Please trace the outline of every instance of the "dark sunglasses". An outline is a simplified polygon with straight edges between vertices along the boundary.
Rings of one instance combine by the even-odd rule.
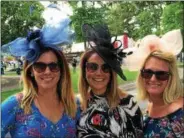
[[[41,62],[35,62],[33,65],[34,70],[39,73],[41,73],[45,71],[47,67],[48,66],[51,72],[58,72],[60,69],[59,65],[57,64],[59,63],[52,62],[48,64]]]
[[[141,72],[141,76],[146,79],[151,79],[151,78],[153,75],[154,74],[157,80],[159,80],[164,81],[169,79],[170,73],[165,71],[155,71],[148,69],[142,69]]]
[[[89,62],[88,63],[87,61],[86,66],[87,71],[93,73],[98,70],[99,67],[101,67],[101,70],[105,73],[109,73],[111,69],[109,65],[107,64],[102,64],[101,66],[95,63]]]

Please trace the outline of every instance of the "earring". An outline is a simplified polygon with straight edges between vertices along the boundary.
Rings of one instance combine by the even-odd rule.
[[[31,72],[30,76],[33,77],[34,77],[34,74]]]

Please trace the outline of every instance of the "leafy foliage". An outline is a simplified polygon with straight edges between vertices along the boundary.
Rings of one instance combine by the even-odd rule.
[[[27,35],[28,29],[30,29],[34,27],[34,26],[39,27],[43,25],[44,21],[41,17],[41,10],[42,12],[44,8],[39,2],[33,1],[2,1],[1,4],[1,43],[2,45],[7,43],[17,38],[18,37],[22,37]]]
[[[183,26],[184,11],[183,10],[184,6],[184,2],[164,1],[102,1],[68,1],[73,10],[73,15],[71,16],[72,22],[73,27],[76,33],[76,42],[80,42],[84,40],[83,39],[81,29],[81,25],[85,23],[94,24],[102,23],[106,23],[109,27],[112,35],[123,35],[124,31],[128,33],[129,37],[131,37],[135,40],[139,39],[149,34],[154,34],[161,35],[173,29],[182,28]],[[41,13],[44,8],[38,1],[2,1],[1,4],[1,39],[2,45],[11,41],[18,37],[26,36],[28,29],[32,29],[34,26],[41,27],[45,21],[41,17]],[[32,14],[30,14],[30,7],[33,7]],[[55,1],[51,3],[59,3]]]
[[[111,8],[110,6],[106,14],[106,19],[112,34],[116,34],[121,35],[125,32],[126,32],[130,35],[128,36],[132,36],[134,29],[134,22],[135,16],[137,12],[137,10],[135,6],[130,2],[117,2],[113,4],[112,4]]]
[[[71,16],[73,26],[76,33],[76,41],[80,42],[84,40],[83,39],[81,29],[81,25],[85,23],[93,24],[104,23],[104,16],[103,11],[104,13],[104,8],[95,8],[92,4],[91,6],[87,6],[87,2],[83,1],[82,4],[82,6],[80,7],[77,6],[77,2],[72,2],[71,4],[73,8],[73,16]]]
[[[178,28],[182,29],[184,24],[183,21],[184,23],[184,3],[182,2],[177,2],[173,3],[169,5],[167,5],[164,9],[162,16],[163,20],[162,18],[163,31],[164,33],[169,31],[173,29],[180,29]]]

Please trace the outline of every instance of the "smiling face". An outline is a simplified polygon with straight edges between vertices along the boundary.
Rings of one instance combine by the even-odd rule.
[[[147,79],[143,78],[144,85],[147,92],[149,93],[151,99],[154,95],[154,99],[155,97],[156,96],[162,97],[163,92],[167,85],[168,81],[169,80],[158,80],[155,75],[155,74],[149,79]],[[159,58],[151,57],[150,57],[146,63],[144,69],[146,70],[148,70],[146,69],[151,70],[155,72],[156,71],[164,71],[169,72],[169,70],[168,63],[163,60],[157,59]]]
[[[56,71],[52,72],[48,66],[46,67],[45,71],[41,72],[38,72],[34,66],[33,64],[32,72],[33,74],[39,90],[41,89],[45,89],[46,90],[51,89],[56,90],[58,81],[59,81],[60,77],[60,69],[57,70],[59,71]],[[54,64],[58,62],[57,56],[56,56],[54,52],[50,51],[46,51],[48,52],[43,53],[36,62],[37,63],[43,63],[52,65],[50,63]]]
[[[94,72],[90,72],[86,67],[85,71],[86,69],[86,77],[87,81],[89,84],[89,85],[94,93],[98,95],[104,94],[107,88],[107,86],[110,80],[110,72],[105,73],[105,72],[102,71],[101,67],[97,67],[99,68],[95,71]],[[99,65],[97,66],[100,66],[104,64],[105,64],[105,63],[101,57],[96,53],[93,53],[90,57],[87,62],[90,63],[95,63]]]

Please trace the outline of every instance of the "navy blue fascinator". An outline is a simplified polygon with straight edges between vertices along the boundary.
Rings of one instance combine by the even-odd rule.
[[[124,80],[126,80],[126,78],[121,68],[122,60],[128,55],[132,53],[127,53],[123,52],[121,40],[117,40],[117,35],[115,38],[113,42],[111,42],[111,35],[107,26],[105,25],[97,25],[93,26],[88,24],[84,24],[82,27],[82,29],[83,35],[90,46],[91,48],[95,50],[98,54],[113,70]],[[118,46],[116,47],[115,48],[115,43]]]
[[[63,17],[57,20],[57,22],[56,22],[52,19],[56,19],[57,18],[53,18],[47,19],[45,25],[40,29],[35,30],[28,33],[27,37],[20,37],[9,43],[2,46],[2,52],[5,54],[10,54],[16,57],[23,57],[30,62],[35,62],[38,58],[40,54],[41,49],[48,47],[49,47],[56,50],[62,50],[61,46],[62,47],[64,45],[68,45],[72,43],[74,39],[75,35],[73,30],[71,30],[70,25],[71,20],[70,20],[68,16],[63,16]],[[58,12],[61,12],[58,8],[51,6],[50,6],[46,9],[48,10],[50,9],[55,10]],[[64,13],[60,13],[59,15],[61,15]],[[55,16],[55,14],[52,14],[52,16]],[[58,13],[57,12],[57,17],[58,15]]]

